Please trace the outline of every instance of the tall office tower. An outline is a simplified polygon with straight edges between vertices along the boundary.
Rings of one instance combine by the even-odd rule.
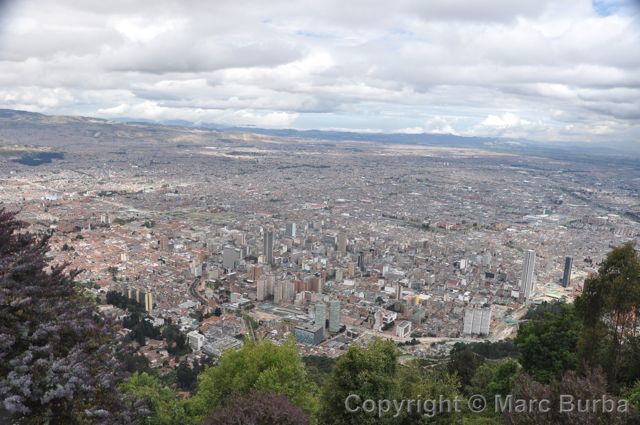
[[[525,300],[529,300],[529,299],[534,293],[534,273],[536,256],[535,251],[531,250],[526,250],[523,263],[523,269],[521,279],[521,288],[523,292]]]
[[[573,259],[570,255],[565,258],[564,270],[562,282],[562,286],[566,288],[567,287],[568,287],[571,281],[571,275],[572,271]]]
[[[340,331],[340,323],[341,305],[339,300],[331,300],[329,303],[329,331],[334,333]]]
[[[365,262],[364,252],[362,251],[360,251],[358,255],[357,263],[358,269],[362,272],[366,271]]]
[[[297,230],[296,229],[296,223],[294,222],[290,222],[292,223],[287,223],[286,228],[286,234],[288,237],[295,238]]]
[[[260,276],[257,281],[257,293],[256,295],[257,301],[263,301],[266,297],[268,292],[267,287],[267,277],[265,276]]]
[[[230,245],[228,245],[223,248],[223,267],[229,271],[230,271],[236,268],[241,258],[241,254],[240,249]]]
[[[326,325],[326,306],[323,302],[319,302],[315,304],[315,322],[313,322],[317,325],[321,325],[323,329],[323,331]]]
[[[345,234],[340,232],[337,236],[337,247],[338,251],[342,254],[346,254],[347,246],[347,238]]]
[[[272,229],[265,229],[264,233],[263,248],[263,253],[265,257],[265,261],[268,265],[273,263],[273,238],[274,234]]]

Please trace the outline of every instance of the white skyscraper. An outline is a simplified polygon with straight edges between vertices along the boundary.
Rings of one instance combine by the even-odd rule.
[[[525,300],[529,300],[531,296],[533,296],[535,291],[534,288],[534,273],[536,256],[535,251],[531,250],[526,250],[523,263],[523,269],[521,279],[521,288],[524,295]]]

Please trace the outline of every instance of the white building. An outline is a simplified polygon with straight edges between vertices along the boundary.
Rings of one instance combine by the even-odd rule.
[[[412,326],[411,322],[407,321],[403,321],[399,323],[398,324],[396,328],[396,336],[404,338],[408,338],[410,335],[412,331]]]
[[[200,351],[204,343],[205,339],[204,335],[201,334],[197,331],[192,331],[187,334],[187,337],[189,345],[193,351]]]
[[[521,288],[524,295],[525,300],[529,300],[531,296],[533,296],[535,292],[534,272],[536,256],[535,251],[531,250],[526,250],[523,265],[523,269],[521,279]]]
[[[382,331],[382,328],[386,325],[388,325],[396,320],[397,316],[397,313],[387,310],[383,309],[379,309],[379,310],[375,312],[374,317],[375,321],[374,326],[374,330],[378,331]]]
[[[339,300],[331,300],[329,303],[329,331],[333,333],[338,332],[340,328],[341,305]]]
[[[465,312],[463,329],[463,333],[469,335],[488,335],[490,331],[491,320],[492,318],[492,313],[490,308],[467,308]]]

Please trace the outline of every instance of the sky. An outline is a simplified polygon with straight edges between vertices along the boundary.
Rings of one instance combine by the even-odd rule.
[[[640,0],[321,0],[221,0],[209,1],[179,0],[0,0],[0,107],[54,114],[81,115],[115,119],[184,120],[199,123],[272,128],[333,129],[375,132],[431,133],[557,141],[640,143]]]

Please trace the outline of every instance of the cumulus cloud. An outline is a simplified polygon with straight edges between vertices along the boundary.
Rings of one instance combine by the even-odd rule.
[[[116,106],[97,110],[98,115],[109,117],[134,117],[152,120],[170,120],[174,119],[191,120],[197,122],[223,122],[230,125],[270,127],[279,128],[291,126],[297,117],[298,113],[278,112],[256,112],[251,110],[235,109],[202,109],[198,108],[188,109],[174,109],[166,107],[152,101],[144,101],[140,103],[132,104],[123,103]]]
[[[125,0],[13,0],[0,16],[0,106],[45,112],[153,119],[182,119],[197,122],[277,127],[365,129],[369,130],[531,138],[540,140],[635,141],[640,134],[640,13],[631,0],[581,0],[569,3],[559,0],[479,0],[472,5],[463,0],[401,0],[386,2],[326,0],[265,1]]]

